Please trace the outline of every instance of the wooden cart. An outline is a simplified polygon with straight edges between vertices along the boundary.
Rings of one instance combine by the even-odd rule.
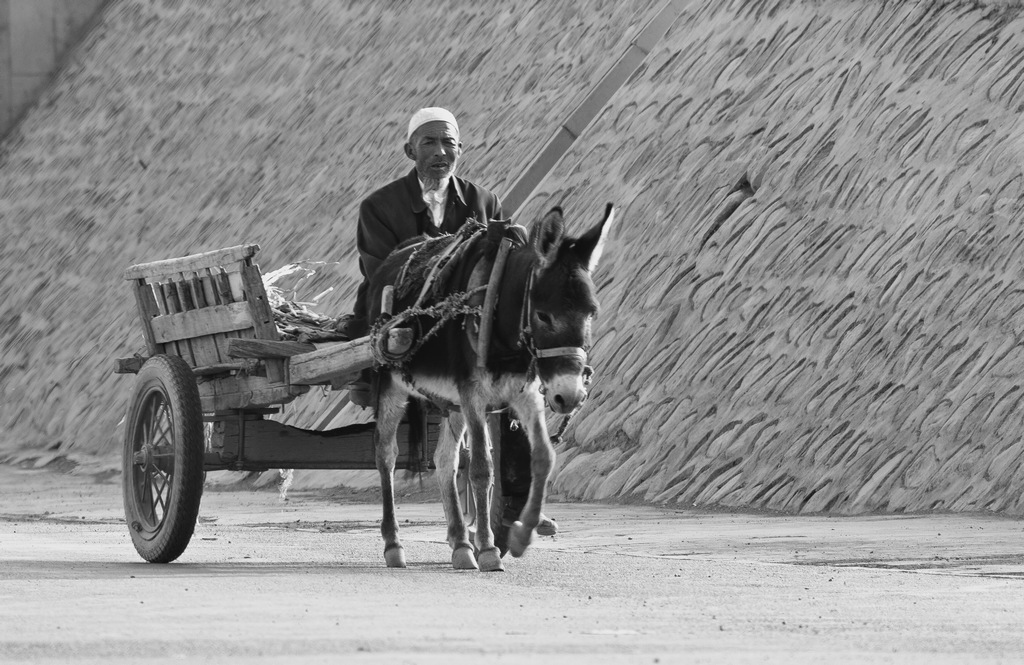
[[[305,430],[265,418],[315,385],[341,390],[373,362],[369,338],[315,345],[281,340],[258,266],[253,260],[259,245],[243,245],[196,255],[135,265],[127,269],[123,277],[131,282],[148,353],[118,360],[115,372],[138,375],[125,420],[123,459],[124,507],[133,542],[141,557],[152,562],[170,562],[183,553],[194,531],[206,470],[264,470],[276,468],[375,469],[373,423],[353,425],[328,431]],[[441,415],[432,414],[422,423],[428,439],[414,460],[409,455],[409,424],[404,422],[399,432],[398,468],[423,468],[432,457],[441,426]],[[396,330],[385,342],[392,354],[408,348],[412,341],[409,330]]]

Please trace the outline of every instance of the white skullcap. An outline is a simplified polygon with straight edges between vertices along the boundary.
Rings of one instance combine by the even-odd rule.
[[[448,123],[453,126],[457,135],[459,134],[458,124],[453,114],[449,111],[443,108],[437,107],[429,107],[420,109],[414,113],[409,123],[407,137],[407,141],[411,140],[412,135],[416,129],[429,122],[438,121],[442,121]]]

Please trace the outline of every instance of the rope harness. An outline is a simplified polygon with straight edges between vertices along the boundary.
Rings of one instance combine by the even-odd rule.
[[[465,251],[473,238],[486,232],[486,227],[476,222],[467,222],[451,239],[441,254],[431,263],[418,297],[412,306],[395,314],[383,313],[370,329],[370,347],[376,365],[389,367],[401,371],[404,379],[411,384],[412,380],[409,363],[423,345],[438,334],[445,325],[461,317],[464,329],[470,316],[479,315],[482,307],[470,304],[471,298],[487,287],[481,287],[451,294],[429,307],[424,305],[440,275]],[[392,328],[408,326],[411,322],[418,330],[415,344],[400,354],[391,353],[387,347],[388,334]],[[396,292],[407,292],[414,288],[415,280],[409,276],[410,267],[431,243],[423,240],[413,251],[402,267],[396,280]],[[426,319],[432,322],[424,331],[422,323]]]
[[[405,381],[413,385],[410,363],[420,349],[449,323],[461,318],[464,331],[472,316],[481,322],[478,340],[478,367],[485,367],[490,341],[493,316],[508,254],[514,245],[508,236],[503,237],[486,285],[450,294],[431,306],[424,305],[440,275],[462,256],[474,238],[487,232],[487,227],[474,221],[463,226],[436,259],[431,262],[418,297],[414,305],[395,314],[382,313],[370,330],[370,346],[376,367],[387,367],[400,371]],[[531,268],[523,296],[517,347],[526,349],[530,356],[524,388],[538,378],[537,363],[541,358],[572,357],[583,363],[583,384],[590,386],[594,370],[588,363],[587,348],[572,346],[537,348],[530,323],[533,310],[531,296],[535,272]],[[411,324],[417,328],[416,341],[409,349],[399,354],[391,353],[387,347],[390,329],[398,327],[406,327]],[[429,246],[430,241],[424,241],[417,246],[403,265],[396,280],[396,291],[410,292],[414,286],[409,284],[410,267]],[[578,405],[574,410],[564,416],[556,434],[550,437],[551,443],[560,444],[571,420],[580,409]],[[472,305],[470,299],[481,293],[485,294],[483,305]],[[510,426],[516,430],[521,424],[514,418]],[[546,396],[546,387],[541,380],[540,393]],[[430,320],[429,327],[423,328],[423,320]]]
[[[370,330],[372,354],[377,365],[401,370],[408,381],[408,366],[410,361],[424,344],[439,333],[444,325],[460,317],[479,315],[482,307],[468,304],[469,299],[474,295],[483,291],[487,287],[480,287],[469,291],[456,293],[433,305],[426,307],[413,306],[392,316],[382,315]],[[388,332],[395,327],[407,326],[411,320],[421,317],[431,319],[431,325],[424,331],[419,321],[412,321],[420,330],[415,344],[401,354],[393,354],[387,348]]]

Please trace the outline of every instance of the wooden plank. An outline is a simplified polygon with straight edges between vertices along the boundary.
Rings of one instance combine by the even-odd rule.
[[[162,347],[157,345],[151,323],[154,317],[159,316],[159,309],[153,291],[152,285],[140,279],[136,284],[134,289],[140,322],[149,355],[155,355],[162,352]]]
[[[249,469],[282,468],[322,469],[376,469],[373,438],[375,425],[371,423],[355,425],[324,431],[302,429],[271,420],[249,420],[245,424],[244,460],[224,460],[231,463],[233,468]],[[396,468],[420,468],[423,462],[431,459],[440,435],[440,421],[429,421],[426,432],[427,441],[418,460],[409,459],[409,424],[400,424],[397,437],[399,448]],[[223,450],[236,452],[240,447],[237,419],[220,422]]]
[[[192,346],[192,339],[184,339],[176,342],[178,349],[178,353],[182,359],[183,359],[193,368],[198,365]]]
[[[174,280],[174,284],[178,295],[178,299],[183,311],[187,311],[196,309],[191,292],[184,278]]]
[[[245,423],[245,462],[268,465],[272,468],[304,468],[308,465],[327,467],[338,465],[344,467],[367,469],[376,468],[374,441],[375,424],[370,423],[343,428],[342,432],[330,431],[321,432],[301,430],[289,431],[288,426],[274,421],[265,420]],[[407,440],[408,435],[400,431],[400,439]],[[285,461],[290,462],[289,466],[280,466]]]
[[[183,257],[133,265],[124,272],[124,279],[152,278],[161,279],[176,273],[187,272],[219,267],[251,258],[259,251],[259,245],[254,244],[236,246]]]
[[[500,282],[504,274],[504,270],[507,258],[512,248],[512,241],[506,237],[501,240],[497,255],[491,269],[485,296],[480,315],[480,331],[478,336],[477,361],[477,366],[482,369],[486,367],[488,358],[493,325],[494,311],[497,301]]]
[[[164,343],[177,340],[184,340],[201,336],[240,330],[253,327],[250,311],[246,303],[233,303],[228,305],[219,305],[198,310],[165,315],[152,319],[154,338],[157,343]]]
[[[216,285],[218,300],[221,304],[226,304],[236,302],[232,294],[231,285],[227,274],[221,267],[214,275]]]
[[[215,304],[207,301],[202,283],[198,275],[193,274],[188,280],[190,290],[191,290],[196,307],[200,309]]]
[[[251,312],[257,339],[263,339],[275,341],[279,339],[279,334],[275,321],[273,311],[268,301],[265,289],[258,266],[252,265],[246,265],[241,269],[240,276],[243,290]]]
[[[355,340],[325,345],[312,352],[296,355],[291,358],[289,370],[290,380],[293,384],[315,384],[328,382],[334,377],[353,373],[372,366],[373,358],[369,343],[369,336]]]
[[[169,313],[164,290],[163,285],[159,283],[151,283],[151,287],[155,295],[155,300],[158,306],[160,314],[165,314]]]
[[[279,341],[279,334],[273,312],[268,300],[260,272],[259,267],[255,265],[244,265],[239,272],[243,291],[253,319],[256,338],[272,341]],[[269,359],[265,364],[268,379],[275,383],[288,383],[288,372],[285,361],[278,359]]]
[[[287,359],[277,358],[269,358],[264,361],[264,366],[269,380],[274,383],[280,383],[285,384],[290,383],[288,371]]]
[[[195,360],[187,341],[177,341],[180,337],[173,340],[161,339],[157,331],[161,324],[157,322],[163,318],[159,317],[150,321],[154,332],[154,337],[158,343],[164,344],[164,352],[179,356],[191,365],[195,366]],[[153,285],[161,292],[165,312],[170,316],[181,312],[181,305],[176,285],[171,281]]]
[[[237,420],[239,413],[237,410],[226,410],[228,411],[208,412],[204,412],[203,417],[203,422],[216,422],[228,419]],[[248,420],[258,420],[260,415],[272,415],[280,413],[281,409],[277,407],[265,407],[255,408],[245,409],[243,413],[243,417]]]
[[[219,364],[229,360],[221,357],[216,341],[217,335],[206,335],[208,336],[197,337],[190,340],[191,348],[196,362],[196,366],[203,366]]]
[[[216,288],[214,284],[214,278],[209,274],[203,274],[200,279],[205,300],[207,305],[224,304],[219,300]]]
[[[208,376],[232,372],[236,372],[249,369],[249,365],[243,361],[237,362],[220,363],[207,365],[198,365],[193,368],[193,374],[197,376]]]
[[[368,336],[355,340],[325,345],[315,351],[294,356],[290,360],[289,380],[293,384],[303,384],[310,385],[330,382],[332,379],[357,372],[373,365],[373,357]],[[390,331],[388,344],[390,352],[401,353],[410,348],[413,341],[413,333],[411,329],[400,328]]]
[[[227,394],[265,391],[270,388],[280,388],[280,385],[271,385],[266,376],[248,371],[241,373],[209,379],[202,377],[197,377],[197,384],[201,397]],[[232,364],[228,363],[220,370],[248,367],[257,361],[249,360],[239,360]],[[193,371],[204,371],[201,367]]]
[[[172,314],[178,313],[182,311],[176,287],[170,282],[165,282],[160,284],[167,313]]]
[[[310,343],[285,340],[276,341],[257,339],[248,340],[240,339],[230,339],[227,345],[227,352],[229,357],[238,358],[288,358],[303,353],[308,353],[316,350],[316,346]]]
[[[219,341],[224,335],[217,334],[194,338],[191,342],[191,346],[196,362],[196,366],[209,366],[225,362],[229,359],[221,352],[221,345]],[[205,309],[216,304],[208,301],[205,289],[199,274],[194,272],[184,276],[184,281],[187,285],[191,297],[197,309]]]
[[[201,395],[200,399],[203,412],[208,412],[259,407],[288,403],[300,395],[309,391],[309,386],[289,386],[285,385],[251,391],[210,395]]]
[[[231,342],[236,339],[252,339],[255,334],[253,328],[245,328],[247,329],[237,331],[229,332],[217,336],[217,346],[221,356],[225,360],[229,359],[228,349]]]
[[[204,291],[208,291],[208,302],[223,305],[233,302],[230,293],[230,287],[225,273],[222,268],[206,270],[208,274],[203,278]],[[222,335],[217,335],[216,344],[221,358],[226,360],[229,356],[227,354],[227,346],[229,339],[241,336],[241,332],[227,332]]]
[[[244,300],[244,290],[241,277],[241,275],[237,272],[228,271],[225,273],[230,290],[232,301],[237,302]]]

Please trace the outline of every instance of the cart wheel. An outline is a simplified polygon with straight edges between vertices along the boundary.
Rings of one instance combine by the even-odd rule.
[[[137,377],[136,387],[127,412],[123,457],[123,493],[127,524],[135,547],[143,559],[156,563],[167,563],[179,557],[188,544],[194,531],[203,488],[204,462],[204,441],[201,403],[193,374],[186,362],[177,356],[157,355],[146,361]]]

